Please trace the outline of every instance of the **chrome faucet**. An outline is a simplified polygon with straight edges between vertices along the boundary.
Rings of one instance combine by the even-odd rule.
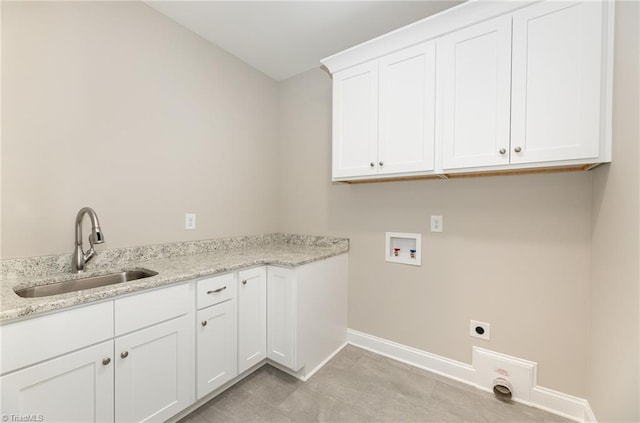
[[[100,228],[98,218],[94,210],[88,207],[81,208],[76,216],[75,229],[75,248],[73,253],[71,266],[73,272],[81,272],[84,270],[85,264],[97,254],[93,248],[94,244],[101,244],[104,242],[104,238]],[[89,237],[90,249],[85,253],[82,247],[82,222],[85,214],[88,214],[91,221],[92,228],[92,232]]]

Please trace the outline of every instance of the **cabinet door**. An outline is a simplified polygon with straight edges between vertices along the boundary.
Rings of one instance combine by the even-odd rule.
[[[120,422],[161,421],[166,420],[185,408],[195,400],[193,396],[194,379],[193,314],[183,316],[115,339],[116,372],[115,377],[116,406],[115,421]]]
[[[435,42],[431,41],[417,46],[411,47],[381,58],[379,62],[379,116],[378,173],[383,174],[422,171],[430,171],[434,169],[435,123]]]
[[[232,379],[237,375],[237,325],[236,302],[234,298],[225,302],[207,308],[198,312],[197,335],[197,398],[200,399]]]
[[[598,157],[601,133],[600,103],[601,99],[602,51],[602,13],[605,2],[543,2],[518,11],[513,16],[513,72],[512,141],[511,163],[526,163]]]
[[[297,308],[298,310],[297,286],[294,269],[287,269],[269,266],[268,271],[267,307],[268,313],[268,329],[267,354],[268,358],[295,371],[299,370],[302,366],[298,359],[297,339],[298,317]]]
[[[53,359],[4,376],[0,378],[1,392],[1,416],[7,416],[42,416],[43,421],[62,422],[114,422],[114,399],[113,342],[109,341],[104,343]]]
[[[266,333],[267,327],[266,316],[266,267],[261,267],[238,272],[238,374],[243,372],[266,358]]]
[[[510,94],[511,60],[511,16],[504,16],[472,26],[443,37],[437,41],[438,81],[438,97],[442,108],[439,120],[442,149],[443,169],[451,169],[508,164],[510,145]]]
[[[332,152],[333,170],[333,178],[356,176],[373,175],[377,173],[378,111],[378,61],[374,60],[333,74],[333,148]]]

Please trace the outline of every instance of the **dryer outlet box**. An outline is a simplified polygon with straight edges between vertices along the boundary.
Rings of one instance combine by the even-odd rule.
[[[479,388],[493,393],[494,382],[498,377],[507,380],[512,386],[512,398],[517,400],[530,401],[530,391],[536,385],[537,363],[510,356],[474,346],[472,362],[476,373],[476,383]]]

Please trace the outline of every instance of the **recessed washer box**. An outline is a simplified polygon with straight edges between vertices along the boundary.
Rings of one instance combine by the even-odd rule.
[[[385,260],[388,262],[421,266],[421,257],[422,253],[421,246],[421,241],[422,235],[417,233],[409,233],[387,232],[385,234]]]

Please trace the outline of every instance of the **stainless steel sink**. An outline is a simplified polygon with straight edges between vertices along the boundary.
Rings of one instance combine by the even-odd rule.
[[[135,269],[116,273],[80,278],[44,285],[24,288],[15,290],[16,295],[25,298],[43,297],[72,292],[131,281],[149,277],[157,275],[159,273],[146,269]]]

